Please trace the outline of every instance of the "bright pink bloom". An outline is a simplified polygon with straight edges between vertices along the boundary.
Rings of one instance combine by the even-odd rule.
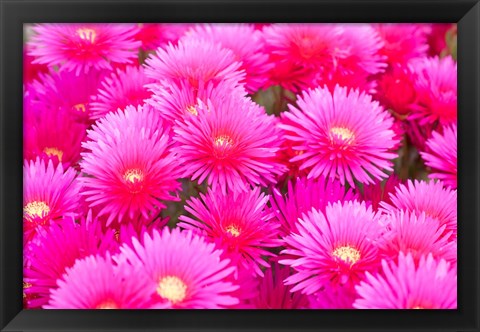
[[[151,92],[144,86],[152,81],[145,76],[143,67],[129,66],[124,69],[119,69],[110,76],[104,79],[99,87],[98,94],[95,99],[95,101],[91,103],[90,118],[96,120],[104,116],[108,113],[117,111],[119,109],[123,110],[128,106],[135,106],[143,105],[145,100],[151,96]]]
[[[259,287],[259,294],[253,301],[256,309],[307,309],[309,305],[308,297],[298,292],[291,293],[292,286],[284,285],[284,280],[290,276],[290,267],[283,267],[276,263],[273,263],[271,267],[265,271],[265,276],[261,280]]]
[[[178,122],[174,128],[176,145],[172,149],[178,156],[183,168],[183,176],[202,183],[205,179],[214,191],[218,189],[225,193],[228,189],[234,192],[248,190],[251,185],[265,185],[276,182],[275,176],[285,172],[285,166],[276,160],[282,141],[279,130],[274,124],[274,117],[266,114],[264,109],[247,98],[238,98],[234,96],[224,101],[221,105],[210,104],[197,106],[198,115],[185,118],[183,122]]]
[[[164,80],[171,81],[178,84],[181,81],[187,81],[193,88],[197,89],[208,84],[210,82],[215,85],[219,84],[223,81],[231,81],[238,84],[245,79],[245,72],[240,70],[241,62],[237,61],[233,52],[224,48],[219,43],[212,43],[205,40],[187,40],[181,41],[175,46],[170,44],[164,48],[157,49],[156,53],[149,57],[146,61],[146,67],[145,72],[147,76],[158,82]]]
[[[353,304],[357,296],[355,290],[351,288],[347,287],[337,287],[327,286],[322,290],[309,296],[310,309],[353,309]]]
[[[315,209],[304,215],[298,222],[297,226],[298,232],[293,233],[285,238],[287,248],[281,252],[288,257],[278,261],[282,264],[291,266],[296,273],[284,281],[288,285],[295,285],[291,291],[300,291],[305,294],[313,294],[325,287],[346,287],[350,288],[359,282],[363,277],[365,271],[372,271],[376,269],[379,263],[379,256],[378,243],[381,239],[383,229],[381,215],[373,212],[372,208],[356,201],[337,203],[327,206],[325,214]]]
[[[264,45],[261,32],[255,29],[253,25],[247,24],[202,24],[196,26],[186,33],[185,40],[206,40],[213,43],[219,43],[223,47],[232,51],[237,61],[241,61],[241,68],[246,72],[245,83],[245,88],[250,93],[254,93],[264,86],[268,79],[267,73],[274,64],[268,64],[269,57],[264,51]]]
[[[375,179],[381,179],[386,177],[386,173],[393,170],[391,160],[397,156],[389,151],[399,142],[392,129],[393,119],[377,102],[373,101],[369,95],[337,86],[332,94],[327,88],[319,88],[305,92],[297,101],[298,109],[290,105],[290,112],[282,113],[284,122],[279,127],[285,130],[285,138],[294,144],[294,149],[300,152],[298,156],[294,157],[291,161],[301,161],[300,170],[309,169],[308,178],[318,178],[322,176],[332,179],[338,179],[342,185],[346,182],[355,188],[354,179],[364,184],[373,183]]]
[[[107,251],[114,252],[118,246],[115,240],[113,230],[108,230],[104,233],[100,224],[97,219],[93,219],[90,212],[86,218],[81,218],[78,223],[72,218],[65,218],[58,224],[54,224],[47,228],[41,230],[34,239],[26,248],[24,254],[24,260],[28,261],[28,264],[24,271],[24,275],[26,279],[32,286],[25,290],[25,294],[33,294],[38,298],[32,302],[32,307],[38,307],[47,303],[50,297],[50,290],[57,287],[56,281],[63,275],[67,268],[73,266],[76,260],[83,258],[89,255],[99,254],[103,254]]]
[[[437,57],[431,58],[425,58],[412,62],[412,69],[416,76],[414,87],[418,97],[419,108],[414,110],[410,117],[412,119],[418,119],[420,124],[431,123],[438,121],[443,125],[447,124],[456,123],[457,119],[457,64],[449,55],[441,59]]]
[[[138,27],[138,31],[136,35],[135,34],[135,39],[141,41],[141,48],[146,51],[150,50],[154,50],[170,42],[176,44],[179,39],[192,27],[192,24],[168,23],[161,24],[155,23],[141,23]]]
[[[273,188],[273,192],[270,201],[275,218],[281,223],[281,230],[283,234],[287,235],[291,232],[297,232],[297,225],[298,219],[305,213],[309,212],[314,208],[324,213],[328,204],[331,203],[353,200],[357,198],[357,194],[350,189],[348,190],[337,181],[327,180],[321,176],[318,180],[303,178],[299,178],[294,182],[288,181],[287,194],[282,194],[279,189]]]
[[[133,246],[121,246],[121,256],[125,257],[132,268],[142,268],[144,277],[149,281],[146,288],[154,299],[154,308],[201,309],[214,309],[225,308],[238,303],[238,299],[231,295],[239,287],[226,280],[234,273],[235,268],[229,265],[230,260],[221,258],[222,250],[216,250],[214,244],[206,243],[203,238],[187,231],[181,232],[177,227],[171,231],[165,227],[161,232],[154,230],[151,236],[146,232],[141,244],[136,238],[132,240]]]
[[[356,288],[359,298],[354,302],[354,307],[358,309],[457,309],[457,270],[444,260],[435,260],[431,255],[422,258],[417,267],[410,253],[406,255],[401,254],[398,259],[398,263],[386,260],[382,260],[383,272],[376,274],[366,272],[366,280],[361,282]]]
[[[168,129],[164,125],[158,113],[147,107],[137,107],[129,106],[123,111],[108,114],[96,123],[88,133],[88,141],[83,143],[83,147],[89,151],[82,153],[83,160],[79,163],[86,176],[79,178],[83,186],[81,194],[85,196],[90,207],[100,207],[99,216],[107,215],[107,225],[116,220],[121,224],[125,217],[135,219],[141,216],[147,219],[152,217],[156,210],[166,206],[158,200],[176,200],[172,193],[181,188],[177,178],[175,158],[168,150],[171,144]]]
[[[148,280],[143,276],[144,272],[138,268],[135,269],[126,264],[118,266],[114,264],[109,253],[105,257],[92,255],[82,259],[77,259],[73,267],[66,269],[66,273],[57,282],[57,287],[51,291],[50,300],[48,304],[43,306],[44,309],[147,309],[151,307],[153,303],[151,293],[148,288],[149,284]]]
[[[61,70],[74,71],[76,76],[88,72],[92,69],[96,71],[105,69],[112,70],[112,63],[132,63],[133,59],[137,57],[137,53],[140,42],[134,40],[133,38],[137,31],[135,26],[130,24],[69,24],[37,24],[32,28],[35,34],[28,44],[30,48],[29,54],[37,58],[33,63],[46,64],[50,66],[59,66]]]
[[[424,152],[420,152],[422,157],[425,161],[425,164],[434,171],[428,176],[433,179],[440,179],[447,185],[454,189],[457,189],[457,124],[452,125],[443,128],[443,133],[441,134],[435,131],[432,133],[432,137],[426,143],[427,150]]]
[[[178,226],[187,229],[193,230],[204,236],[224,250],[227,257],[231,259],[234,265],[263,277],[261,266],[268,267],[263,257],[271,257],[276,255],[266,250],[266,248],[278,247],[281,243],[278,239],[278,224],[272,219],[273,215],[266,210],[266,204],[269,198],[257,187],[252,191],[242,192],[235,195],[231,193],[223,194],[219,191],[209,190],[206,195],[200,194],[200,198],[191,197],[184,209],[193,215],[196,220],[185,215],[178,217],[182,222]]]
[[[403,210],[415,213],[418,215],[424,212],[426,216],[437,221],[439,227],[445,226],[445,232],[451,232],[452,237],[456,238],[457,232],[457,190],[453,190],[449,188],[445,188],[442,182],[429,181],[429,182],[414,180],[415,181],[408,180],[407,185],[401,184],[397,187],[395,192],[390,194],[391,203],[381,202],[381,209],[385,212],[393,212],[396,210]]]
[[[38,158],[34,161],[25,161],[23,169],[23,215],[24,241],[28,241],[43,227],[59,221],[65,216],[79,213],[79,203],[78,198],[79,192],[79,188],[74,181],[76,177],[76,172],[70,168],[65,171],[60,163],[56,168],[51,160],[47,162]]]

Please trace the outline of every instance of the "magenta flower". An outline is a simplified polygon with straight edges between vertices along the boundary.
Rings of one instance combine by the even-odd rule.
[[[79,163],[85,176],[78,178],[83,186],[81,193],[91,208],[96,207],[100,209],[99,216],[107,216],[107,226],[115,220],[122,223],[125,218],[136,219],[140,216],[147,219],[153,217],[156,210],[166,206],[160,200],[174,200],[178,198],[172,194],[180,188],[180,184],[177,180],[178,174],[176,170],[175,157],[168,150],[171,144],[168,129],[164,125],[158,113],[147,107],[137,107],[129,106],[123,111],[108,114],[94,125],[92,130],[88,131],[88,141],[83,143],[83,147],[88,150],[82,154],[83,160]]]
[[[458,125],[454,124],[453,125],[444,127],[442,135],[437,131],[432,132],[432,137],[426,141],[426,151],[420,153],[425,162],[428,167],[432,168],[433,172],[429,176],[429,178],[442,180],[447,185],[454,189],[458,188],[457,187],[457,126]]]
[[[378,105],[369,95],[337,86],[332,94],[327,88],[319,88],[307,91],[297,99],[298,109],[290,105],[290,112],[282,113],[284,122],[279,126],[285,131],[285,138],[293,144],[294,150],[299,151],[299,155],[291,159],[292,162],[301,161],[300,170],[309,169],[308,178],[318,178],[322,176],[332,179],[338,179],[342,185],[346,182],[355,189],[354,179],[364,184],[374,183],[374,179],[381,179],[386,177],[388,171],[393,171],[391,160],[398,156],[390,151],[399,142],[392,128],[394,119]]]
[[[391,198],[390,193],[395,192],[397,186],[405,182],[401,180],[393,173],[386,180],[382,181],[377,181],[373,184],[365,185],[363,187],[363,199],[367,204],[371,204],[374,210],[377,211],[380,207],[380,202],[391,203]]]
[[[51,291],[50,300],[48,304],[42,307],[46,309],[149,309],[153,304],[151,293],[148,288],[150,286],[148,281],[143,275],[144,272],[138,268],[135,269],[130,266],[125,264],[118,266],[114,264],[110,255],[107,252],[106,257],[92,255],[82,259],[77,259],[72,267],[66,269],[66,273],[57,282],[58,287]]]
[[[130,268],[141,268],[143,272],[143,278],[147,279],[146,291],[150,293],[154,301],[153,308],[202,309],[215,309],[224,308],[238,303],[238,299],[231,295],[239,287],[227,280],[236,269],[229,265],[230,260],[221,258],[222,251],[215,249],[214,244],[207,244],[203,238],[186,231],[181,232],[178,228],[171,230],[164,228],[161,232],[154,230],[151,235],[145,233],[141,243],[135,238],[131,247],[125,245],[120,248],[121,254],[131,266]]]
[[[132,63],[133,59],[137,57],[137,51],[141,43],[133,39],[137,31],[135,26],[130,24],[70,24],[38,24],[33,27],[35,34],[29,44],[30,48],[29,54],[37,58],[33,63],[46,64],[50,66],[59,66],[61,70],[74,71],[76,76],[88,72],[92,69],[96,71],[105,69],[112,70],[112,64]]]
[[[312,294],[319,291],[324,287],[351,287],[361,281],[366,271],[374,271],[379,263],[379,252],[378,247],[383,232],[382,217],[379,213],[374,213],[371,207],[366,207],[365,203],[360,203],[356,201],[337,203],[327,206],[325,214],[315,209],[304,215],[298,222],[297,226],[298,232],[290,234],[285,239],[287,249],[281,253],[288,256],[278,261],[282,264],[290,266],[295,270],[295,274],[285,280],[286,285],[295,285],[291,291],[300,291],[305,294]]]
[[[200,194],[200,198],[191,197],[187,204],[185,210],[192,214],[196,219],[191,218],[185,215],[178,217],[182,222],[177,226],[196,231],[215,243],[226,252],[226,256],[231,259],[235,265],[253,273],[263,276],[260,266],[269,267],[262,256],[267,257],[276,256],[265,249],[277,247],[281,244],[278,238],[278,224],[272,220],[272,214],[265,210],[269,196],[265,196],[257,187],[252,191],[242,192],[235,195],[231,193],[223,194],[217,191],[209,190],[206,195]]]
[[[124,69],[117,69],[111,76],[104,79],[99,87],[98,94],[95,99],[91,104],[90,118],[96,120],[104,116],[108,113],[117,111],[119,109],[123,110],[128,106],[138,106],[143,105],[145,100],[151,96],[151,92],[148,91],[145,85],[152,82],[145,76],[143,67],[128,66]]]
[[[136,35],[135,34],[135,39],[141,41],[141,48],[146,51],[150,50],[154,50],[161,46],[165,45],[170,42],[175,44],[193,25],[192,24],[174,23],[165,23],[161,24],[155,23],[140,23],[138,26],[138,31]]]
[[[357,296],[355,290],[349,287],[337,287],[327,286],[322,290],[309,296],[308,295],[309,301],[310,309],[354,309],[353,304]]]
[[[417,267],[411,255],[400,254],[397,262],[382,260],[383,272],[376,274],[366,272],[366,280],[361,282],[356,288],[359,296],[353,306],[358,309],[457,309],[457,270],[444,260],[436,260],[430,255],[421,259]]]
[[[285,172],[285,166],[276,160],[282,141],[279,130],[274,124],[274,118],[266,114],[263,108],[246,98],[240,98],[232,97],[217,106],[212,103],[197,106],[198,115],[185,118],[183,122],[177,122],[174,128],[175,135],[173,139],[177,144],[171,150],[177,154],[182,165],[183,176],[200,183],[206,180],[214,191],[218,189],[226,194],[227,188],[233,192],[249,190],[250,185],[265,185],[276,182],[276,176]]]

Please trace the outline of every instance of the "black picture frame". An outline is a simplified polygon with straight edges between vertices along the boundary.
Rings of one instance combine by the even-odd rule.
[[[0,268],[0,326],[2,331],[218,331],[480,331],[479,312],[480,276],[479,272],[480,224],[479,212],[480,200],[479,155],[480,101],[480,3],[476,0],[385,0],[329,0],[325,1],[237,0],[142,0],[138,1],[76,0],[71,1],[41,0],[0,0],[1,47],[0,132]],[[22,32],[24,23],[57,22],[89,22],[380,22],[458,22],[458,184],[458,310],[406,310],[402,311],[372,310],[296,310],[292,311],[254,310],[171,310],[22,310],[22,163]]]

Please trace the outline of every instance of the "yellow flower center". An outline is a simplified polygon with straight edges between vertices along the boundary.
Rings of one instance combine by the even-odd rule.
[[[94,29],[88,28],[80,28],[76,30],[76,34],[83,40],[88,41],[91,43],[94,43],[96,39],[97,35],[96,31]]]
[[[73,107],[76,111],[84,113],[86,112],[86,107],[84,103],[80,103],[73,106]]]
[[[50,212],[50,208],[49,207],[45,202],[41,201],[33,201],[24,206],[23,210],[24,214],[25,215],[30,218],[34,218],[38,217],[41,218],[48,214]]]
[[[137,169],[130,169],[125,172],[124,177],[125,181],[127,181],[131,183],[135,183],[143,180],[144,176],[143,172],[141,170]]]
[[[240,229],[236,226],[232,224],[233,225],[229,225],[225,230],[234,237],[238,237],[240,234]]]
[[[42,151],[50,157],[52,156],[56,156],[60,162],[61,160],[62,162],[63,153],[64,152],[55,147],[47,147]]]
[[[177,277],[173,276],[166,276],[159,281],[157,289],[157,293],[164,299],[168,300],[174,304],[175,304],[184,300],[186,296],[187,286],[182,280]]]
[[[350,246],[340,246],[342,247],[337,247],[332,253],[334,257],[336,257],[340,259],[346,263],[350,263],[352,265],[356,263],[361,257],[360,252],[356,249]]]
[[[199,115],[198,114],[198,112],[195,106],[188,106],[186,110],[189,113],[195,116]]]
[[[214,141],[216,146],[228,146],[233,145],[233,141],[229,136],[225,135],[220,135]]]
[[[350,130],[348,128],[342,127],[333,127],[330,129],[330,133],[341,139],[346,142],[348,141],[352,141],[355,137],[354,133]]]
[[[118,309],[118,308],[117,304],[113,301],[112,300],[108,300],[103,302],[98,305],[97,305],[96,309]]]

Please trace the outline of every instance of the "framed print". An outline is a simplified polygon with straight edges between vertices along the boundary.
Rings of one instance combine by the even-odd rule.
[[[480,7],[477,1],[393,1],[386,3],[362,1],[273,1],[246,2],[202,1],[1,1],[1,202],[1,331],[125,330],[192,331],[202,330],[283,331],[479,331],[479,289],[479,129]]]

